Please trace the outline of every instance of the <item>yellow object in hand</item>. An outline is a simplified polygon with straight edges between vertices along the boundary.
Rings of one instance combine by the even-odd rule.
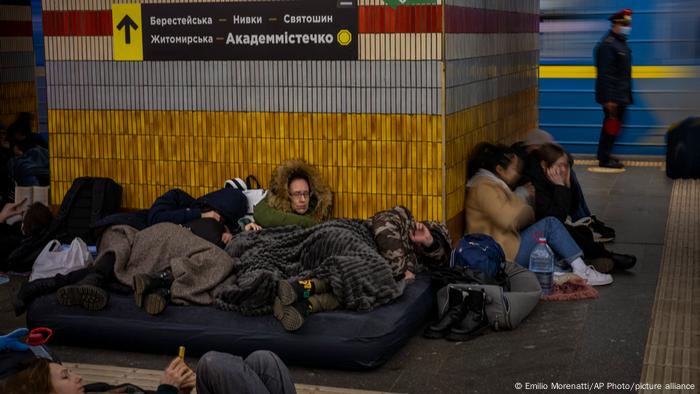
[[[179,352],[178,356],[179,358],[184,360],[185,352],[185,347],[183,346],[179,346]]]

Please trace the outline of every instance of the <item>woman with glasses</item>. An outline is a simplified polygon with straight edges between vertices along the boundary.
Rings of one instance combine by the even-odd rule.
[[[291,225],[297,225],[307,228],[326,220],[330,217],[332,205],[332,192],[315,168],[302,159],[292,159],[284,162],[276,169],[270,182],[268,195],[255,207],[254,214],[255,223],[264,228]]]

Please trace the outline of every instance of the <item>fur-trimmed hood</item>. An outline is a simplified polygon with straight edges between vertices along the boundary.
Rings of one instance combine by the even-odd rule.
[[[293,159],[282,162],[276,169],[269,184],[269,189],[268,198],[270,207],[289,213],[293,212],[290,200],[288,194],[288,182],[291,175],[299,173],[303,173],[308,177],[312,194],[309,204],[309,208],[310,214],[315,221],[320,222],[329,219],[331,215],[332,205],[332,193],[329,187],[315,168],[302,159]]]

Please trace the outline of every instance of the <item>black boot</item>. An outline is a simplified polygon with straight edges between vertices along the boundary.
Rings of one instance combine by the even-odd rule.
[[[174,279],[170,268],[164,271],[148,274],[136,274],[133,278],[133,286],[135,299],[137,306],[142,307],[145,295],[159,288],[170,289],[171,286]]]
[[[44,279],[38,279],[34,281],[23,283],[16,295],[15,299],[13,301],[14,309],[16,316],[23,314],[32,301],[42,295],[51,293],[57,290],[55,278],[46,278]]]
[[[109,299],[109,295],[105,290],[101,288],[104,282],[104,278],[96,272],[92,272],[83,279],[75,284],[61,287],[57,292],[57,298],[60,304],[67,306],[79,305],[88,310],[93,311],[98,311],[104,308],[107,304]]]
[[[447,339],[453,341],[465,341],[482,334],[489,326],[485,310],[486,300],[485,290],[469,290],[464,304],[468,305],[468,312],[462,321],[452,327],[449,334],[447,335]]]
[[[14,309],[17,316],[23,314],[31,303],[37,298],[46,295],[54,293],[59,289],[64,286],[77,283],[94,271],[89,268],[85,268],[70,272],[66,275],[59,274],[51,278],[38,279],[33,281],[24,283],[20,288],[13,302]]]
[[[615,253],[613,252],[611,256],[614,263],[614,268],[618,269],[625,270],[629,269],[635,266],[637,260],[635,256]]]
[[[448,305],[448,309],[441,319],[436,320],[425,329],[423,334],[425,338],[434,339],[444,338],[454,324],[458,323],[463,320],[468,311],[468,307],[466,304],[466,299],[464,298],[461,290],[449,288]]]
[[[156,315],[162,313],[167,306],[170,300],[171,296],[170,290],[165,288],[158,288],[146,294],[143,300],[143,309],[148,313],[152,315]]]

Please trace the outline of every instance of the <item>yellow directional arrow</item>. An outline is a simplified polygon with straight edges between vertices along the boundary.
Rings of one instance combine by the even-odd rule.
[[[141,6],[140,4],[112,4],[112,11],[113,41],[114,60],[121,61],[143,61],[143,48]]]

